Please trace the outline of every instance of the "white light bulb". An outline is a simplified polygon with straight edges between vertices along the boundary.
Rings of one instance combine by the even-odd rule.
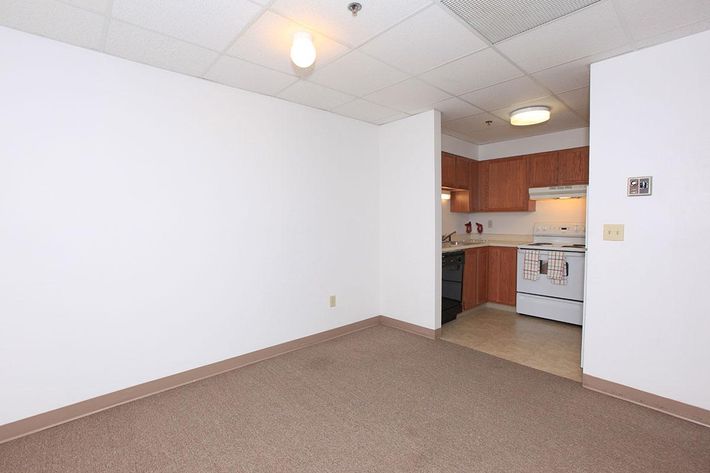
[[[315,62],[316,56],[316,50],[312,40],[311,34],[307,32],[298,32],[294,34],[292,46],[290,52],[291,59],[299,68],[306,68],[310,66]]]

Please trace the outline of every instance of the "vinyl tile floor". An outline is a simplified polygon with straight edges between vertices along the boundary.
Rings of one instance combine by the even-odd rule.
[[[582,329],[578,326],[484,307],[475,309],[459,314],[456,320],[444,325],[442,329],[441,339],[453,343],[464,346],[507,360],[580,382],[582,378],[582,371],[580,367]]]

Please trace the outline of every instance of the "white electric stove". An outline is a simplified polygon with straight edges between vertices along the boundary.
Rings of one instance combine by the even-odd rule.
[[[534,227],[532,243],[518,246],[516,311],[519,313],[578,325],[582,325],[584,291],[585,243],[585,225],[578,223],[537,223]],[[562,252],[565,260],[566,284],[555,284],[547,276],[548,261],[552,252]],[[523,263],[526,249],[539,251],[540,274],[536,280],[523,278]]]

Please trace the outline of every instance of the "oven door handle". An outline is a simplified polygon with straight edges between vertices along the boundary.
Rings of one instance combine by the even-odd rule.
[[[569,263],[567,262],[565,262],[565,277],[568,277],[569,275]]]

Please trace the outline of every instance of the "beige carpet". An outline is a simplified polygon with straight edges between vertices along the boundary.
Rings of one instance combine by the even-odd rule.
[[[584,389],[578,383],[442,341],[433,341],[384,327],[376,327],[125,405],[1,445],[0,473],[65,472],[392,472],[644,472],[710,472],[710,429]]]

